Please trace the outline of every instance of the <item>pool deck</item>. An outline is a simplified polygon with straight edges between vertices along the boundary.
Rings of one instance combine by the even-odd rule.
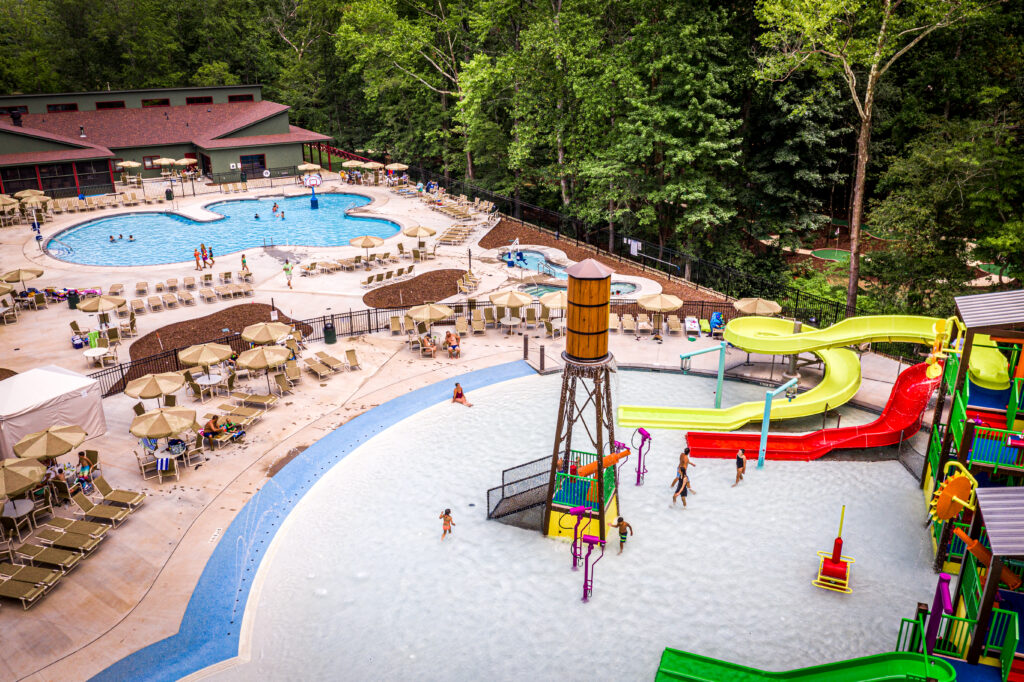
[[[38,605],[26,613],[9,600],[0,609],[0,628],[5,634],[0,679],[64,680],[92,677],[133,652],[176,633],[199,577],[225,531],[254,493],[270,484],[283,464],[349,420],[385,402],[453,377],[523,359],[523,337],[490,330],[483,336],[465,338],[463,359],[423,358],[407,350],[401,338],[383,335],[339,339],[339,345],[311,344],[310,351],[357,349],[364,369],[337,374],[322,382],[305,372],[295,392],[279,402],[251,432],[245,444],[216,450],[202,467],[187,471],[179,482],[142,481],[133,453],[138,443],[127,431],[135,399],[119,395],[103,400],[108,432],[86,444],[100,452],[104,475],[114,487],[146,491],[146,504],[104,540],[102,549],[73,572]],[[259,302],[273,302],[296,319],[363,306],[356,273],[295,279],[295,291],[285,288],[276,251],[247,251]],[[58,364],[77,371],[90,371],[80,353],[67,344],[68,322],[88,320],[84,313],[53,305],[49,310],[23,313],[18,324],[0,328],[0,351],[4,365],[20,371],[43,364]],[[89,286],[160,280],[197,274],[187,265],[105,269],[63,263],[38,252],[27,227],[0,230],[0,259],[6,269],[33,265],[46,270],[38,285]],[[667,336],[663,344],[614,333],[609,346],[620,364],[668,370],[679,369],[678,353],[714,343],[707,338],[690,343],[685,336]],[[357,189],[378,199],[369,209],[404,224],[423,224],[442,230],[450,221],[415,201],[399,199],[375,188]],[[883,406],[898,372],[897,363],[869,353],[862,358],[864,381],[855,401],[878,408]],[[726,357],[731,376],[778,380],[781,367],[763,356],[752,356],[753,365],[743,365],[747,355],[733,348]],[[234,304],[229,301],[139,316],[140,333]],[[484,273],[479,295],[507,286],[506,269],[498,263],[478,264],[474,247],[474,270]],[[438,248],[438,258],[416,268],[466,267],[466,246]],[[537,361],[537,345],[545,344],[548,367],[556,366],[565,342],[541,338],[543,333],[529,329],[532,363]],[[356,249],[341,247],[334,249],[280,249],[309,259],[322,252],[338,257],[358,254]],[[718,360],[713,353],[694,358],[694,369],[713,370]],[[46,224],[45,233],[52,233],[84,218],[76,215]],[[182,212],[201,211],[200,205],[223,198],[209,194],[183,206]],[[804,370],[804,385],[816,383],[821,376],[813,366]],[[238,270],[238,253],[217,260]],[[263,377],[248,380],[254,390],[266,390]],[[71,516],[70,507],[61,507],[57,515]],[[200,416],[206,406],[195,403]]]

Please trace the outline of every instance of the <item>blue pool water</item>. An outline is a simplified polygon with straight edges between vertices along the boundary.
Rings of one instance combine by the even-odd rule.
[[[561,280],[567,280],[568,276],[565,267],[550,262],[543,253],[529,250],[523,250],[519,252],[513,252],[516,266],[540,272]],[[629,282],[617,282],[613,281],[611,285],[611,292],[613,296],[630,294],[637,290],[637,285]],[[547,284],[536,284],[523,289],[534,296],[538,296],[565,288]],[[522,261],[517,258],[520,253],[524,256]]]
[[[369,198],[348,194],[318,194],[320,210],[311,210],[308,196],[251,200],[230,200],[207,205],[207,209],[225,217],[212,222],[199,222],[171,213],[137,213],[92,220],[58,234],[46,245],[52,255],[66,261],[84,264],[121,266],[166,264],[193,260],[193,249],[202,243],[213,249],[215,257],[266,244],[299,246],[343,246],[356,236],[369,235],[385,238],[393,236],[399,229],[398,224],[385,220],[347,216],[345,210],[370,203]],[[271,218],[274,202],[284,211],[285,220]],[[123,235],[124,239],[110,244],[110,235]],[[127,242],[129,235],[136,237],[134,242]]]

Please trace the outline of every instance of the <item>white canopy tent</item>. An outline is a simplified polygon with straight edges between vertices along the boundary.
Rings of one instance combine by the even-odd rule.
[[[88,434],[89,439],[105,434],[106,426],[102,405],[102,393],[96,380],[58,366],[48,365],[23,372],[0,382],[0,458],[14,457],[13,445],[26,435],[56,425],[74,424],[82,427]]]

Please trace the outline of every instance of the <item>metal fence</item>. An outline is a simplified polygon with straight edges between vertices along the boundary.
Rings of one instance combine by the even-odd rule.
[[[208,176],[213,184],[217,184],[242,182],[241,173],[246,172],[246,181],[249,185],[262,180],[264,181],[285,178],[293,179],[299,175],[296,165],[263,169],[253,169],[247,168],[212,174]]]
[[[502,471],[502,484],[487,491],[488,505],[488,518],[493,518],[502,500],[508,499],[547,485],[550,475],[551,457],[543,457]],[[516,511],[519,509],[511,509],[510,511]]]

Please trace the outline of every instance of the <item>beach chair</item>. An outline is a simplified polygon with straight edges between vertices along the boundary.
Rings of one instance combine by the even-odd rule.
[[[83,493],[79,492],[72,496],[72,500],[79,509],[74,513],[87,519],[91,518],[110,522],[115,527],[126,519],[129,513],[129,509],[103,504],[93,504]]]
[[[215,292],[209,288],[205,287],[200,290],[199,294],[201,299],[205,302],[209,303],[217,301],[217,296]]]
[[[34,584],[14,579],[0,580],[0,597],[15,599],[21,601],[24,610],[28,610],[46,593],[45,588]]]
[[[490,307],[484,309],[483,313],[484,317],[485,326],[497,326],[494,309]]]
[[[157,469],[157,461],[154,455],[147,453],[144,456],[135,451],[134,452],[143,480],[148,480],[157,477],[159,473]]]
[[[26,561],[35,566],[40,563],[50,566],[55,566],[65,575],[78,565],[82,559],[82,555],[74,552],[28,543],[24,543],[14,552],[17,557]]]
[[[348,365],[350,370],[362,369],[356,353],[355,349],[347,349],[345,352]]]
[[[545,333],[545,338],[549,337],[553,338],[561,335],[561,328],[553,326],[550,320],[544,320]]]
[[[282,396],[287,393],[291,393],[293,391],[293,387],[288,381],[286,377],[283,373],[276,373],[274,376],[274,382]]]
[[[151,311],[155,312],[163,310],[163,303],[160,297],[156,296],[151,296],[147,298],[147,302]]]
[[[196,282],[195,277],[191,276],[183,278],[183,287],[187,290],[191,290],[196,288]]]
[[[667,317],[668,333],[671,334],[678,334],[682,332],[682,325],[678,315],[670,315]]]
[[[183,306],[191,306],[196,305],[196,301],[192,294],[186,291],[180,291],[178,294],[178,298],[180,302]]]
[[[622,332],[625,334],[631,334],[635,335],[637,332],[637,327],[636,322],[631,314],[624,314],[621,319],[622,323]]]
[[[288,360],[285,364],[285,376],[289,383],[293,385],[301,380],[301,373],[296,360]]]
[[[455,328],[457,333],[461,336],[468,335],[470,331],[468,322],[465,317],[457,317],[455,321]]]
[[[7,580],[13,579],[23,583],[27,583],[41,587],[48,591],[58,584],[63,575],[60,570],[9,563],[0,563],[0,579]]]
[[[620,330],[621,321],[619,315],[615,313],[609,313],[609,331],[619,332]]]
[[[144,503],[146,497],[145,493],[117,489],[113,489],[105,480],[102,476],[95,476],[93,482],[97,491],[102,497],[103,502],[118,506],[126,506],[130,511],[134,511]]]
[[[530,307],[525,309],[525,318],[524,323],[527,328],[536,328],[539,323],[537,316],[537,311],[532,307]]]
[[[175,295],[168,293],[164,293],[161,298],[166,308],[176,308],[178,304],[178,301]]]
[[[244,283],[235,285],[238,292],[240,292],[240,295],[244,297],[254,297],[255,294],[252,285],[248,283]]]
[[[654,329],[653,324],[649,316],[645,313],[642,313],[637,316],[637,326],[639,333],[652,333]]]
[[[315,355],[320,362],[328,367],[333,371],[341,371],[346,366],[343,362],[323,351],[319,351]]]
[[[135,287],[135,291],[136,295],[148,295],[149,291],[149,282],[138,282]]]
[[[227,286],[223,285],[212,288],[218,298],[223,299],[229,299],[233,297],[233,290]]]
[[[201,275],[201,284],[204,286],[212,286],[214,283],[214,277],[212,273],[205,273]]]
[[[117,296],[123,296],[124,288],[123,284],[117,283],[112,285],[108,289],[108,295]]]
[[[76,552],[87,558],[99,545],[102,540],[88,536],[66,532],[50,528],[38,530],[35,538],[45,546]]]
[[[92,537],[102,538],[108,533],[111,527],[107,525],[88,521],[76,520],[55,516],[42,524],[42,525],[57,529],[89,536]]]
[[[137,298],[131,300],[130,304],[130,308],[132,313],[138,315],[144,314],[148,311],[142,299]]]
[[[471,323],[472,327],[473,334],[484,334],[486,331],[483,319],[478,319],[474,318]]]
[[[390,330],[392,335],[400,334],[404,333],[403,332],[401,324],[401,319],[397,316],[392,316],[389,320]]]
[[[330,368],[315,360],[305,357],[304,362],[308,370],[317,375],[318,379],[324,379],[332,373]]]

